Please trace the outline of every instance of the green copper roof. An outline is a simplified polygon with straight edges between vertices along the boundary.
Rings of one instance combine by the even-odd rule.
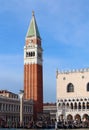
[[[34,14],[34,12],[32,12],[32,17],[29,28],[28,27],[28,31],[26,37],[33,37],[31,36],[39,37],[40,39],[40,34],[37,26],[36,21]]]

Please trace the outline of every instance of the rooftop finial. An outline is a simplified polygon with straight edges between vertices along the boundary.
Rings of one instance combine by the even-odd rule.
[[[36,37],[37,37],[41,39],[38,28],[35,17],[34,11],[32,9],[32,16],[30,24],[28,30],[26,37],[26,38],[35,36]]]
[[[34,11],[32,11],[32,16],[34,16]]]

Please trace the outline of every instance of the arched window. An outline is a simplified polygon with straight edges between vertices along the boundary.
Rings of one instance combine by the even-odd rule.
[[[89,109],[89,102],[87,102],[87,109]]]
[[[78,105],[78,109],[81,109],[81,102],[79,102]]]
[[[87,91],[89,91],[89,83],[87,83]]]
[[[82,107],[84,110],[85,108],[85,102],[83,102]]]
[[[74,105],[74,109],[77,109],[77,103],[75,101]]]
[[[72,83],[69,83],[67,86],[67,92],[74,92],[74,87]]]

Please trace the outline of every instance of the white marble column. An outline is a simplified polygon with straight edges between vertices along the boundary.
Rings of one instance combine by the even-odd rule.
[[[23,97],[24,91],[21,90],[19,94],[20,100],[20,126],[22,126],[23,122]]]

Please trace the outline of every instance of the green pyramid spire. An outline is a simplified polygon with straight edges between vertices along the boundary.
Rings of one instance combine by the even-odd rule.
[[[34,14],[34,10],[32,13],[32,17],[29,28],[28,27],[28,31],[26,37],[32,37],[33,36],[41,38],[40,35],[37,24],[36,25],[36,20]]]

